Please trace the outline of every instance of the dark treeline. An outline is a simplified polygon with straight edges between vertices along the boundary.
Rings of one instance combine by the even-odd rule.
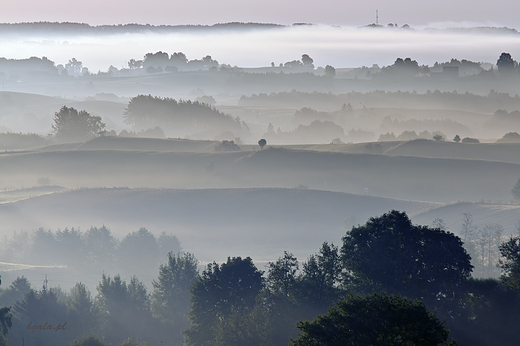
[[[33,133],[26,133],[28,134],[7,132],[8,133],[0,133],[0,149],[5,150],[17,149],[32,148],[47,145],[52,143],[49,138]]]
[[[81,35],[87,34],[106,35],[129,33],[164,33],[190,31],[195,31],[234,30],[269,29],[272,28],[281,28],[285,27],[284,25],[263,23],[245,23],[241,22],[219,23],[211,25],[160,25],[140,24],[132,23],[128,24],[91,26],[85,23],[63,22],[34,22],[30,23],[0,23],[0,32],[7,34],[9,33],[22,34],[28,33],[35,34],[63,33]]]
[[[324,242],[319,251],[302,262],[288,252],[262,270],[256,267],[251,258],[229,257],[224,264],[210,263],[199,275],[196,258],[192,254],[171,252],[164,257],[150,291],[135,275],[127,282],[118,275],[102,275],[94,297],[83,283],[77,283],[69,293],[46,285],[34,289],[24,277],[16,279],[0,296],[3,306],[8,302],[13,315],[8,337],[13,345],[26,336],[26,345],[66,345],[84,335],[95,334],[103,341],[99,345],[120,344],[129,339],[150,345],[194,345],[287,345],[291,339],[298,339],[299,327],[304,333],[294,345],[329,345],[333,334],[317,332],[329,319],[334,320],[342,313],[348,313],[341,323],[335,324],[336,332],[359,341],[359,336],[370,335],[387,341],[390,336],[404,340],[415,340],[418,328],[426,328],[438,344],[449,344],[449,338],[461,345],[514,345],[517,341],[515,326],[520,315],[520,237],[513,237],[499,246],[501,259],[493,259],[504,270],[501,279],[472,279],[473,266],[460,238],[439,228],[413,225],[405,213],[392,211],[347,231],[340,247]],[[67,322],[67,331],[50,332],[27,329],[30,323],[37,326],[46,322],[55,326]],[[403,320],[397,336],[393,327],[382,333],[384,321],[396,321],[396,317]],[[311,321],[338,303],[342,302],[326,317],[322,317],[311,324],[297,321]],[[374,311],[367,318],[355,319],[364,308]],[[308,341],[317,336],[314,331],[330,342],[314,343]],[[423,306],[435,314],[424,315]]]

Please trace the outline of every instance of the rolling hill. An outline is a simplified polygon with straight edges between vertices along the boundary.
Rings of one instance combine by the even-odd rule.
[[[0,205],[0,217],[3,221],[0,230],[3,235],[8,235],[15,230],[34,230],[40,227],[47,229],[78,227],[85,230],[92,226],[107,225],[119,239],[143,226],[158,235],[162,232],[172,233],[178,236],[185,250],[195,253],[199,259],[206,261],[221,260],[233,255],[250,256],[256,260],[272,260],[283,254],[284,250],[291,251],[303,259],[318,249],[323,241],[339,242],[347,228],[393,209],[404,210],[413,215],[441,206],[435,203],[416,202],[326,191],[303,189],[194,189],[190,190],[170,189],[82,189],[50,194],[21,201]]]

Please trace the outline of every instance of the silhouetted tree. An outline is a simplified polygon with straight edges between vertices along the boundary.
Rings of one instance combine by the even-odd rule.
[[[520,143],[520,134],[516,132],[508,132],[510,133],[506,133],[502,138],[497,140],[497,143]]]
[[[341,254],[345,275],[346,284],[366,292],[383,290],[392,294],[400,294],[410,298],[419,298],[429,307],[447,308],[452,309],[459,303],[464,282],[470,275],[473,267],[460,238],[449,232],[422,226],[413,225],[406,214],[394,210],[380,217],[370,218],[365,225],[351,228],[343,238],[343,245],[341,249]]]
[[[499,248],[502,258],[499,262],[501,268],[503,272],[502,279],[506,285],[520,292],[520,237],[511,237],[508,241],[501,244]]]
[[[304,66],[310,68],[314,68],[313,62],[314,60],[307,54],[303,54],[301,59]]]
[[[25,276],[17,277],[5,291],[0,296],[2,300],[1,303],[5,306],[9,307],[14,305],[17,301],[21,301],[27,293],[31,290],[31,286],[28,280]]]
[[[303,265],[302,273],[299,279],[300,291],[300,299],[302,303],[317,313],[322,313],[341,297],[342,292],[339,287],[341,279],[340,275],[342,270],[341,263],[339,255],[338,248],[332,244],[325,242],[322,246],[317,254],[311,255],[307,261]]]
[[[92,227],[84,233],[84,243],[85,249],[84,251],[89,262],[95,268],[109,272],[114,268],[117,249],[117,241],[113,236],[110,230],[107,227],[103,226],[99,228]]]
[[[87,112],[83,110],[78,112],[75,108],[63,106],[60,111],[55,113],[54,120],[54,124],[52,124],[53,131],[52,133],[58,141],[82,141],[90,139],[100,135],[103,131],[106,125],[101,121],[101,117],[91,115]]]
[[[174,52],[170,57],[170,63],[174,66],[180,69],[185,66],[188,62],[188,60],[185,54],[181,52]]]
[[[14,314],[16,320],[17,330],[13,330],[13,337],[20,338],[27,332],[26,328],[29,324],[37,326],[42,325],[45,323],[54,327],[61,325],[67,322],[68,316],[65,305],[60,302],[58,298],[59,291],[54,288],[49,289],[45,286],[39,291],[31,289],[25,296],[23,300],[17,302],[13,308]],[[41,338],[37,343],[42,346],[51,346],[64,345],[63,340],[56,340],[53,338]]]
[[[215,146],[215,150],[218,151],[240,151],[240,147],[232,140],[223,140],[223,141]]]
[[[167,234],[163,231],[157,239],[157,243],[159,248],[160,255],[161,257],[168,256],[169,256],[169,253],[177,253],[181,251],[182,249],[181,244],[177,237],[176,236],[171,234]]]
[[[271,262],[268,264],[267,287],[271,294],[282,297],[288,300],[295,300],[294,294],[296,290],[295,289],[297,282],[296,272],[298,271],[299,267],[297,259],[294,255],[285,251],[284,256],[280,258],[275,262]]]
[[[130,61],[128,63],[129,68],[132,70],[134,69],[138,69],[142,67],[143,65],[143,61],[141,60],[130,59]]]
[[[433,136],[433,140],[438,142],[443,141],[445,140],[444,136],[439,134],[437,134]]]
[[[65,303],[69,312],[69,321],[68,325],[72,332],[78,335],[93,333],[99,327],[98,322],[100,314],[95,305],[91,294],[84,284],[80,283],[76,283],[76,285],[70,290],[70,294],[65,298]]]
[[[336,73],[336,69],[332,66],[328,65],[327,64],[324,71],[325,75],[325,76],[330,77],[335,77]]]
[[[168,54],[164,52],[160,51],[159,51],[155,53],[147,53],[144,57],[143,62],[143,66],[146,70],[150,67],[155,68],[160,68],[161,72],[165,67],[169,65],[170,60]]]
[[[462,140],[461,139],[459,135],[455,135],[455,137],[453,139],[454,142],[458,143]]]
[[[151,273],[149,272],[149,268],[158,267],[160,260],[160,255],[157,240],[153,234],[145,228],[140,228],[139,231],[130,233],[124,238],[120,242],[117,253],[118,259],[119,260],[118,265],[125,271],[123,272],[129,275],[139,275],[148,278],[152,281]]]
[[[65,66],[65,70],[66,70],[68,75],[71,76],[71,75],[76,77],[80,75],[82,70],[82,62],[77,60],[76,58],[72,58]]]
[[[420,301],[413,301],[397,295],[387,295],[383,293],[375,293],[366,297],[349,295],[346,300],[340,302],[325,315],[320,315],[316,320],[311,322],[307,321],[298,323],[298,328],[303,332],[297,340],[291,340],[291,346],[332,346],[355,345],[457,345],[448,340],[448,332],[434,314],[430,313]]]
[[[260,139],[258,142],[258,144],[261,148],[262,150],[263,148],[267,143],[268,142],[264,139]]]
[[[463,138],[461,142],[463,143],[472,144],[477,144],[481,142],[479,140],[475,138],[466,137],[464,138]]]
[[[193,305],[190,314],[192,327],[185,331],[189,345],[202,346],[215,344],[216,331],[224,327],[229,319],[237,310],[243,313],[254,309],[257,296],[263,288],[262,272],[257,269],[250,258],[233,257],[228,259],[226,263],[219,265],[214,262],[208,265],[200,277],[194,284],[191,290],[192,294],[191,300]]]
[[[503,52],[497,61],[497,66],[498,72],[501,76],[506,77],[514,75],[516,72],[516,68],[518,67],[518,63],[512,58],[510,53],[507,53]]]
[[[189,327],[188,315],[190,311],[191,304],[190,300],[191,294],[190,289],[198,276],[197,268],[198,262],[194,255],[189,253],[175,255],[172,251],[168,255],[168,263],[159,265],[159,278],[153,281],[152,304],[152,311],[155,317],[162,323],[163,323],[168,335],[167,339],[172,340],[180,344],[182,340],[182,331]]]
[[[106,340],[113,344],[118,341],[128,338],[154,337],[150,331],[156,323],[152,318],[150,307],[150,300],[145,285],[134,276],[131,279],[128,285],[117,274],[113,279],[103,274],[102,279],[97,288],[98,294],[96,297],[96,302],[102,314],[101,319],[103,327],[102,331],[105,336]]]

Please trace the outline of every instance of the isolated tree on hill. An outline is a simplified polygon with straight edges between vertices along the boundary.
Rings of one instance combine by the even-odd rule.
[[[258,142],[258,143],[261,148],[262,150],[263,148],[267,143],[268,142],[264,139],[260,139]]]
[[[303,54],[301,59],[304,66],[310,68],[314,69],[313,61],[315,61],[307,54]]]
[[[325,315],[319,315],[315,321],[299,322],[297,326],[303,332],[297,340],[292,340],[290,344],[294,346],[333,346],[356,345],[456,345],[448,340],[448,332],[434,314],[430,313],[420,301],[413,301],[397,295],[389,295],[375,293],[366,297],[349,295],[346,300],[341,301]]]
[[[83,141],[91,139],[102,134],[106,124],[101,121],[101,117],[91,115],[87,112],[83,110],[78,112],[75,108],[63,106],[60,111],[55,113],[52,133],[57,140],[62,141]]]
[[[516,71],[517,66],[518,68],[518,63],[512,58],[510,53],[507,53],[503,52],[497,61],[497,66],[498,72],[501,76],[505,76],[505,77],[513,75]]]
[[[433,140],[438,142],[443,141],[445,140],[443,139],[445,139],[443,135],[439,134],[437,134],[433,136]]]
[[[333,66],[327,65],[326,65],[325,70],[324,69],[325,76],[334,78],[336,74],[336,70]]]

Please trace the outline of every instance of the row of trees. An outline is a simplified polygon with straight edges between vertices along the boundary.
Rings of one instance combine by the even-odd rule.
[[[520,96],[507,93],[500,93],[492,90],[486,95],[479,95],[467,93],[447,92],[436,90],[423,93],[400,91],[395,92],[378,90],[364,93],[355,91],[343,94],[338,94],[315,92],[304,92],[293,90],[288,92],[254,94],[250,96],[242,96],[239,101],[239,106],[277,106],[299,109],[303,107],[333,111],[341,108],[343,104],[363,105],[362,112],[365,108],[399,108],[406,103],[410,108],[425,109],[438,109],[441,103],[445,109],[472,111],[480,113],[494,113],[498,109],[514,111],[520,108]],[[510,117],[517,119],[516,113]]]
[[[103,271],[109,273],[117,272],[126,276],[137,275],[150,284],[160,263],[170,251],[176,252],[181,251],[181,244],[175,235],[163,233],[157,237],[145,228],[130,233],[121,239],[116,239],[107,227],[92,227],[84,232],[75,228],[53,231],[40,229],[32,233],[24,232],[15,232],[10,240],[6,237],[0,246],[0,254],[3,261],[21,264],[55,266],[66,266],[68,275],[76,275],[79,271],[86,278],[100,275]],[[12,304],[15,298],[9,298],[5,303]]]
[[[17,278],[0,296],[2,302],[9,296],[17,295],[18,299],[11,307],[9,340],[12,345],[25,339],[26,345],[55,346],[67,345],[83,335],[94,334],[99,335],[106,344],[119,345],[128,339],[144,341],[157,346],[161,340],[167,345],[180,345],[182,338],[181,331],[188,327],[188,314],[190,307],[190,288],[197,276],[197,261],[193,255],[187,253],[174,255],[170,252],[167,263],[161,265],[159,275],[153,282],[153,289],[150,294],[146,285],[134,275],[129,282],[123,281],[119,275],[111,276],[103,274],[97,288],[97,293],[94,298],[84,283],[78,283],[67,293],[55,288],[48,288],[46,283],[41,289],[32,288],[25,277]],[[46,324],[53,327],[52,334],[39,327]],[[66,327],[61,330],[54,330],[59,325]]]
[[[470,277],[473,266],[460,238],[440,228],[413,225],[405,213],[392,211],[349,230],[343,238],[341,248],[325,242],[318,252],[301,264],[291,253],[285,252],[281,258],[268,264],[265,272],[256,267],[251,258],[231,257],[223,264],[212,263],[199,275],[197,271],[197,261],[192,254],[168,254],[168,261],[160,266],[159,276],[154,280],[152,294],[148,293],[145,285],[134,276],[128,284],[118,276],[103,275],[95,298],[91,297],[85,287],[78,283],[68,296],[46,287],[39,291],[30,289],[13,307],[14,321],[9,339],[16,340],[25,334],[26,322],[54,318],[53,323],[69,319],[71,326],[68,342],[82,333],[95,332],[108,344],[120,342],[127,338],[157,344],[162,340],[166,344],[179,345],[184,337],[187,345],[286,345],[291,338],[293,345],[363,344],[363,337],[375,344],[398,342],[417,344],[450,344],[446,329],[450,329],[450,336],[462,345],[514,345],[517,341],[514,325],[520,316],[520,237],[514,237],[499,246],[503,275],[501,279],[476,280]],[[27,286],[20,278],[0,296]],[[63,345],[51,336],[41,340],[38,345]],[[42,302],[49,300],[55,304],[42,310]],[[80,325],[91,326],[78,332],[72,327]],[[297,322],[314,320],[318,314],[322,316],[313,322]],[[303,333],[299,338],[297,325]],[[427,311],[436,311],[436,317]]]
[[[131,70],[143,68],[149,73],[164,72],[162,71],[171,72],[181,70],[193,70],[217,68],[219,65],[218,61],[212,59],[212,57],[208,55],[199,60],[188,60],[185,54],[181,52],[176,52],[170,55],[165,52],[159,51],[155,53],[147,53],[142,60],[129,59],[128,66]]]

